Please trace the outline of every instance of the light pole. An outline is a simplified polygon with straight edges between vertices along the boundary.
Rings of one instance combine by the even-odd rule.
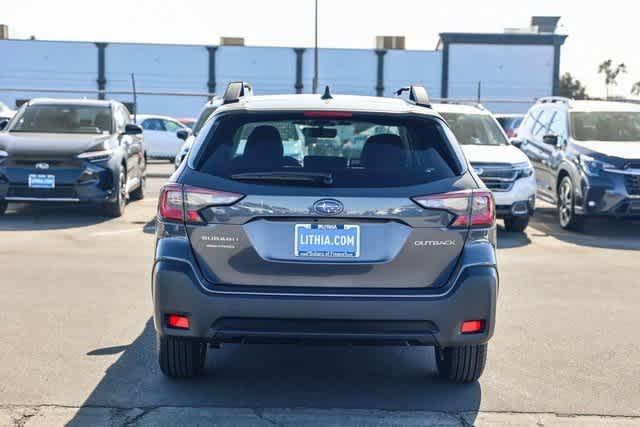
[[[314,73],[312,85],[312,90],[315,95],[318,89],[318,0],[315,0],[315,32],[314,55]]]

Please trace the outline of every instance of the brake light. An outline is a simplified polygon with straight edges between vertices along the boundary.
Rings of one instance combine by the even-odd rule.
[[[190,328],[190,321],[187,316],[174,314],[169,314],[166,318],[167,327],[177,329],[184,329],[186,330]]]
[[[464,321],[461,325],[460,332],[463,334],[481,333],[484,329],[484,320],[471,320],[469,321]]]
[[[190,186],[184,186],[177,184],[169,184],[162,189],[159,200],[159,207],[158,212],[161,219],[172,221],[182,221],[190,223],[205,223],[199,212],[204,207],[227,206],[232,205],[241,199],[243,195],[239,194]]]
[[[460,191],[424,196],[414,197],[414,202],[427,209],[435,209],[444,210],[453,214],[456,216],[449,226],[452,228],[484,228],[494,226],[496,216],[494,199],[492,193],[488,190],[464,190]]]
[[[344,111],[305,111],[303,116],[310,118],[350,118],[354,115],[352,112]]]
[[[171,221],[183,221],[183,201],[182,186],[178,184],[170,184],[163,187],[159,197],[158,214],[161,219]]]

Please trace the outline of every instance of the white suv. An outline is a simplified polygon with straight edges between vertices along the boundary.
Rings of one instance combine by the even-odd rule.
[[[480,105],[454,104],[432,104],[434,109],[442,115],[452,129],[466,156],[477,174],[494,194],[498,218],[503,218],[506,230],[520,232],[524,231],[535,208],[536,182],[532,165],[524,153],[508,142],[506,135],[497,121],[490,112]]]

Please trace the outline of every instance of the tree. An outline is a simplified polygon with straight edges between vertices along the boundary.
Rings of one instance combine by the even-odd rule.
[[[607,99],[609,96],[609,87],[617,85],[617,80],[618,76],[622,73],[627,73],[626,66],[623,62],[619,64],[613,69],[613,64],[611,58],[599,64],[598,73],[605,75],[605,81],[606,93]]]
[[[573,78],[573,76],[567,72],[562,75],[560,79],[559,92],[560,96],[561,96],[573,99],[587,99],[586,87],[578,80]]]

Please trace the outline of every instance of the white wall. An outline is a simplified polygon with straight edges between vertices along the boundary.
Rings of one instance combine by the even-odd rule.
[[[54,42],[19,40],[0,40],[0,88],[35,88],[58,89],[84,89],[95,90],[97,75],[97,49],[95,43],[76,43]],[[0,100],[14,109],[16,100],[40,97],[75,98],[84,96],[95,98],[95,94],[81,94],[65,95],[41,92],[37,93],[25,92],[0,92]]]
[[[216,93],[222,95],[230,81],[246,81],[252,83],[256,95],[260,94],[295,93],[296,54],[292,48],[261,47],[248,47],[220,46],[216,54]]]
[[[450,98],[476,98],[478,81],[481,81],[481,91],[483,102],[492,110],[498,112],[524,112],[528,109],[529,103],[512,104],[492,104],[486,99],[531,99],[552,94],[553,86],[554,47],[547,45],[491,45],[469,44],[451,44],[449,54],[449,77],[448,94]]]
[[[338,49],[319,49],[318,56],[319,94],[323,91],[325,86],[329,85],[334,93],[375,96],[376,92],[377,64],[377,57],[374,50]],[[307,49],[304,54],[303,63],[303,81],[304,87],[303,92],[312,93],[312,87],[314,63],[313,49]]]
[[[399,88],[412,84],[419,84],[426,87],[430,97],[435,98],[440,97],[442,61],[442,51],[412,51],[390,50],[385,54],[384,63],[384,96],[394,96],[393,92]]]
[[[207,93],[208,69],[208,50],[203,46],[158,45],[117,43],[111,43],[107,45],[105,54],[107,90],[131,90],[131,73],[135,73],[137,91],[193,92]],[[207,100],[207,97],[197,97],[141,95],[138,98],[138,112],[161,114],[182,117],[195,116]],[[107,97],[129,102],[133,100],[131,95],[111,95],[107,93]]]

